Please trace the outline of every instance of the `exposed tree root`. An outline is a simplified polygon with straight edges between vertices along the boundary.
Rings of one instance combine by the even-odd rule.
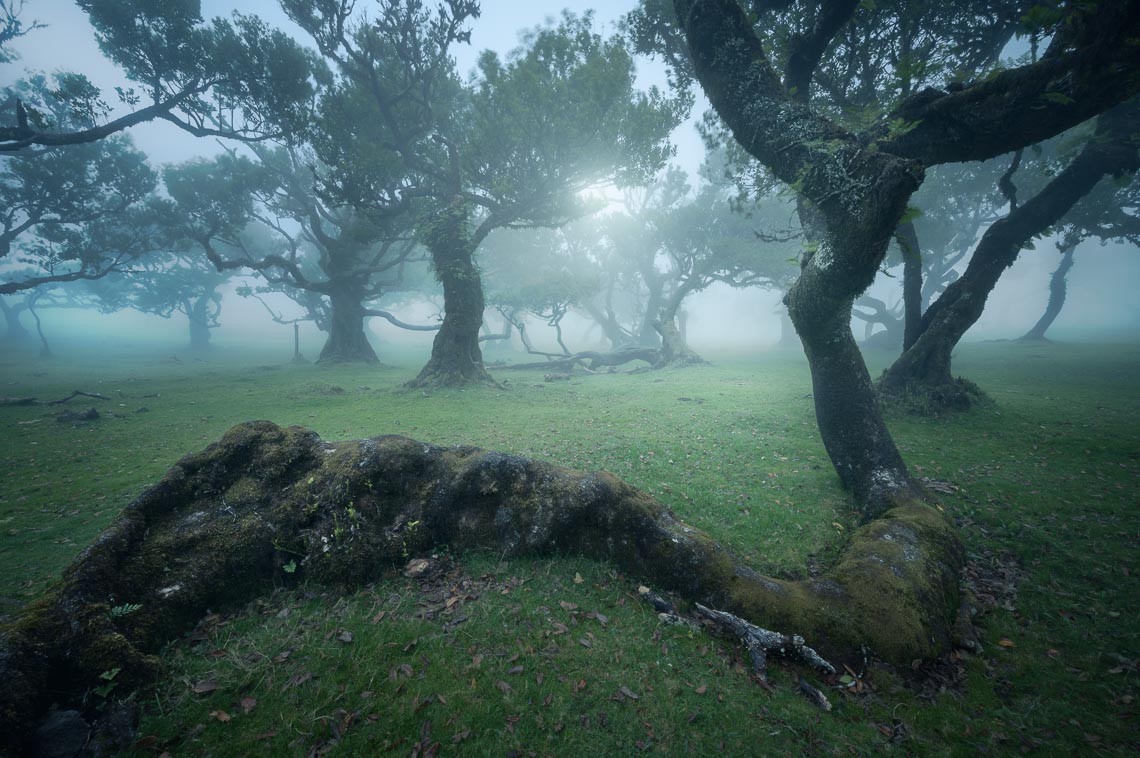
[[[834,662],[859,659],[864,645],[881,658],[903,664],[937,655],[949,645],[958,602],[962,547],[953,529],[937,510],[917,501],[901,502],[879,519],[856,530],[832,570],[822,577],[797,582],[769,579],[742,565],[708,536],[677,521],[663,505],[609,474],[578,472],[515,456],[468,447],[443,448],[393,436],[329,444],[303,428],[252,422],[233,427],[220,441],[179,461],[161,480],[124,509],[119,517],[64,573],[62,580],[0,631],[0,738],[15,748],[53,700],[69,707],[108,670],[117,669],[122,689],[152,683],[160,668],[155,653],[205,612],[246,602],[274,586],[302,577],[340,587],[355,587],[443,543],[455,550],[490,548],[508,557],[525,554],[579,554],[609,561],[652,584],[766,627],[794,630]]]
[[[819,671],[830,674],[836,674],[836,668],[805,643],[804,639],[798,635],[789,636],[758,627],[733,614],[708,608],[697,602],[695,608],[696,615],[711,622],[724,633],[741,641],[750,655],[754,675],[766,682],[767,655],[773,653],[803,661]]]

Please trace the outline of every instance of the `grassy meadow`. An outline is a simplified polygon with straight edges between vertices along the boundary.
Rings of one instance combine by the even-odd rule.
[[[1140,507],[1140,345],[982,343],[960,349],[955,370],[981,385],[996,402],[963,415],[927,419],[892,414],[890,427],[914,472],[934,480],[972,555],[967,577],[982,601],[983,656],[958,654],[902,672],[872,663],[854,692],[821,682],[835,708],[825,713],[795,691],[799,668],[772,663],[772,693],[751,680],[742,649],[686,627],[665,625],[636,596],[637,579],[575,557],[502,561],[498,555],[440,553],[449,570],[422,584],[398,572],[345,597],[315,585],[280,590],[241,609],[217,609],[163,652],[170,671],[156,691],[136,695],[142,716],[136,755],[354,755],[427,753],[485,755],[630,755],[638,752],[699,755],[998,754],[1135,754],[1140,748],[1137,715],[1140,597],[1137,585]],[[207,445],[235,423],[256,418],[306,426],[330,441],[396,433],[436,444],[475,444],[576,467],[608,470],[651,493],[768,574],[802,576],[825,564],[854,523],[816,430],[807,365],[797,352],[713,356],[713,365],[657,372],[605,374],[547,383],[541,371],[493,373],[505,386],[429,392],[402,389],[424,360],[422,353],[385,354],[386,368],[300,366],[255,349],[218,351],[202,358],[104,354],[44,359],[0,351],[0,396],[58,399],[76,389],[106,395],[110,401],[76,398],[64,406],[0,406],[0,614],[10,614],[39,593],[124,506],[182,456]],[[103,416],[94,422],[58,422],[55,414],[94,406]],[[92,702],[117,693],[111,677]],[[873,373],[891,356],[870,354]]]

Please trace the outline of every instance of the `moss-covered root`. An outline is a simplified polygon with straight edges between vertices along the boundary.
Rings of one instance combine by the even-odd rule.
[[[272,585],[301,577],[350,588],[374,578],[387,567],[446,543],[454,549],[489,548],[507,555],[575,553],[612,561],[643,580],[770,628],[800,634],[834,660],[852,659],[864,644],[886,659],[900,662],[935,655],[946,646],[955,615],[961,547],[941,514],[920,503],[903,503],[856,533],[828,576],[806,582],[779,582],[742,566],[707,536],[675,520],[663,505],[608,474],[577,472],[519,457],[469,448],[442,448],[395,436],[328,444],[306,430],[253,421],[233,428],[217,443],[180,461],[160,482],[134,501],[102,536],[76,560],[53,589],[0,633],[0,735],[24,735],[51,700],[68,706],[115,668],[122,691],[147,682],[157,671],[153,653],[207,610],[247,601]]]

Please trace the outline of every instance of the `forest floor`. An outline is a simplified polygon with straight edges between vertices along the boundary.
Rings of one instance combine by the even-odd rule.
[[[910,466],[937,489],[971,552],[967,578],[981,599],[983,655],[957,654],[901,672],[873,663],[844,690],[825,687],[835,708],[826,713],[797,692],[798,667],[773,663],[771,693],[752,680],[741,648],[683,626],[666,625],[636,596],[637,578],[576,557],[501,561],[499,555],[438,553],[447,570],[427,581],[393,575],[344,597],[313,584],[279,591],[236,611],[217,610],[163,652],[170,671],[156,691],[143,694],[137,755],[429,754],[438,741],[441,754],[630,755],[639,751],[711,755],[1136,753],[1140,646],[1140,437],[1140,346],[991,343],[963,346],[954,367],[989,393],[995,405],[932,420],[893,414],[889,423]],[[74,398],[63,406],[0,406],[0,615],[9,615],[42,591],[124,506],[182,456],[205,446],[237,422],[259,418],[311,428],[330,441],[396,433],[431,443],[477,445],[580,468],[604,469],[649,492],[765,573],[796,578],[819,570],[854,524],[816,429],[806,362],[795,352],[716,357],[706,366],[544,381],[543,372],[491,372],[507,386],[428,392],[403,390],[424,356],[386,355],[390,368],[297,366],[251,351],[217,351],[197,360],[103,355],[45,361],[0,351],[0,396],[58,399],[77,389],[110,399]],[[59,412],[92,407],[101,415],[92,421],[56,421]],[[105,686],[88,694],[96,704],[116,691],[112,671]],[[891,356],[870,354],[873,373]]]

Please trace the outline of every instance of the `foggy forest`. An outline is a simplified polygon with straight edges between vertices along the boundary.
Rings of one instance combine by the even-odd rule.
[[[618,0],[0,0],[0,755],[813,755],[1134,754],[1139,750],[1140,304],[1140,0]]]

